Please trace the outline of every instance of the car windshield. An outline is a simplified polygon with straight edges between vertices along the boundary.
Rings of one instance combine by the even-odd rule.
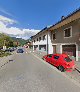
[[[65,61],[67,62],[71,62],[73,60],[69,58],[71,57],[65,57]]]
[[[48,57],[52,57],[53,54],[49,54],[51,55],[48,55]]]
[[[24,50],[22,49],[17,49],[22,51]]]

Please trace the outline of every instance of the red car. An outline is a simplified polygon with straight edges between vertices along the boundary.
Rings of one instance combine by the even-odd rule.
[[[75,69],[75,65],[74,60],[70,59],[68,55],[64,54],[50,54],[43,56],[43,59],[47,62],[55,66],[62,72],[66,70],[71,70]]]

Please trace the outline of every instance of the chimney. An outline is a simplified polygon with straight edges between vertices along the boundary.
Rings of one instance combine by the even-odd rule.
[[[66,17],[62,16],[61,19],[62,20]]]

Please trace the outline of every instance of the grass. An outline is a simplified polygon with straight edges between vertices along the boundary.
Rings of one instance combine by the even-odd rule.
[[[12,54],[9,52],[7,52],[0,50],[0,57],[2,57],[7,56]]]

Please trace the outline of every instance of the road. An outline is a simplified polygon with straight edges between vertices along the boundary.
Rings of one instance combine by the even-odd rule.
[[[37,58],[36,56],[32,55],[32,53],[25,53],[25,52],[22,54],[14,54],[14,56],[12,58],[13,61],[12,61],[8,63],[4,66],[1,68],[0,69],[0,92],[80,92],[80,85],[73,80],[69,79],[65,74],[60,72],[54,67],[46,63],[44,63],[44,61]]]

